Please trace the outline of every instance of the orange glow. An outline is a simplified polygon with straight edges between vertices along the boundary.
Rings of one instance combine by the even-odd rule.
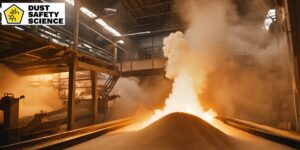
[[[143,126],[144,127],[167,115],[171,113],[177,112],[181,112],[191,114],[197,116],[210,123],[214,120],[212,119],[218,114],[211,109],[207,110],[209,111],[204,111],[204,110],[198,98],[198,93],[196,89],[197,89],[193,83],[194,79],[186,73],[180,73],[174,80],[172,92],[166,100],[164,108],[160,110],[160,109],[155,110],[155,111],[154,115],[150,117],[150,119],[145,122]]]
[[[31,80],[33,85],[39,85],[43,82],[48,82],[53,80],[53,75],[51,74],[46,74],[44,75],[37,75],[31,76]]]

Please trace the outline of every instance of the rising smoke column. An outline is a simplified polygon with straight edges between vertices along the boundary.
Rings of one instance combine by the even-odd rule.
[[[185,20],[189,23],[189,27],[185,34],[186,39],[194,49],[200,53],[199,61],[198,65],[205,71],[206,81],[205,79],[206,87],[200,96],[203,104],[207,107],[211,107],[222,115],[231,116],[267,124],[272,125],[273,120],[278,119],[281,107],[288,109],[291,101],[290,96],[290,92],[288,62],[288,52],[286,40],[284,33],[271,33],[263,29],[263,25],[265,17],[270,7],[268,2],[256,0],[244,1],[237,0],[229,1],[211,0],[213,1],[199,0],[191,0],[186,3],[183,9],[186,9],[187,13],[183,14]],[[241,53],[247,55],[237,55]],[[290,117],[290,114],[285,115]]]
[[[269,8],[267,2],[254,0],[248,2],[243,6],[235,1],[227,0],[187,0],[178,2],[175,6],[176,10],[180,10],[182,20],[186,22],[188,28],[184,33],[178,32],[173,33],[168,37],[164,39],[164,55],[168,60],[166,70],[166,77],[174,80],[172,93],[166,101],[163,109],[156,111],[150,122],[152,122],[167,114],[174,112],[186,112],[201,117],[204,112],[212,108],[223,115],[230,116],[266,123],[270,123],[274,114],[278,113],[280,102],[284,100],[288,101],[287,94],[289,84],[288,79],[288,71],[283,67],[288,65],[286,44],[285,37],[279,34],[275,35],[263,29],[264,19]],[[241,13],[240,8],[249,8]],[[238,56],[237,53],[244,53],[248,55]],[[239,57],[244,59],[241,60],[235,59]]]

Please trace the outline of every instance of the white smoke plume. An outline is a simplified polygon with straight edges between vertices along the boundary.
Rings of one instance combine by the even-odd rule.
[[[285,35],[271,33],[263,29],[264,20],[269,8],[268,2],[264,1],[254,0],[242,3],[237,0],[186,0],[185,2],[178,1],[174,8],[181,11],[181,16],[188,26],[188,28],[184,33],[178,32],[170,34],[170,36],[164,39],[164,52],[165,56],[168,60],[166,69],[168,78],[175,79],[173,87],[173,93],[181,92],[183,96],[189,94],[184,91],[176,91],[176,78],[181,78],[182,74],[187,74],[192,80],[192,84],[197,91],[199,102],[205,109],[212,108],[221,115],[231,116],[267,124],[272,124],[274,120],[278,121],[280,110],[284,103],[290,106],[289,87],[288,52]],[[184,97],[180,97],[182,101],[187,101]]]
[[[136,115],[142,116],[143,115],[149,115],[148,113],[155,108],[162,107],[164,101],[168,96],[170,92],[171,88],[171,81],[166,79],[162,76],[147,76],[149,77],[137,78],[139,77],[120,78],[117,83],[112,92],[112,94],[119,94],[121,97],[117,99],[115,104],[113,110],[112,118],[121,118]]]

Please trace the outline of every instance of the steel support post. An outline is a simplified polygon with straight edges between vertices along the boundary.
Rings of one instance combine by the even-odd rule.
[[[76,55],[72,55],[72,59],[70,63],[69,61],[69,80],[68,99],[68,105],[67,124],[67,130],[73,130],[75,127],[75,106],[76,108],[75,99],[76,81],[76,77],[77,63],[78,59]],[[79,26],[80,1],[78,0],[74,0],[74,16],[75,14],[74,21],[74,38],[73,36],[74,43],[73,47],[75,51],[77,51],[78,45]]]
[[[91,71],[91,75],[92,89],[92,111],[94,123],[97,124],[99,120],[99,114],[98,116],[99,110],[98,97],[97,82],[97,72],[93,71]]]
[[[287,33],[289,49],[290,53],[292,73],[293,88],[294,100],[293,104],[294,108],[294,123],[293,128],[297,131],[299,131],[299,119],[300,113],[299,115],[300,94],[300,74],[299,70],[300,64],[299,66],[300,60],[300,19],[298,16],[300,12],[300,1],[298,0],[284,0],[285,4],[285,8],[287,16]]]
[[[79,25],[80,17],[79,19],[80,15],[80,0],[74,0],[74,16],[75,14],[74,21],[74,33],[73,37],[74,43],[73,47],[75,51],[76,50],[77,52],[78,44],[79,28],[80,23]]]
[[[75,129],[75,112],[76,106],[75,99],[76,81],[76,77],[77,63],[77,59],[76,55],[73,59],[73,60],[69,65],[69,80],[68,97],[68,106],[67,123],[67,130],[69,131]]]
[[[118,42],[117,44],[118,39],[116,37],[115,42],[115,46],[116,44],[114,51],[114,63],[116,64],[118,60],[118,45],[117,47]]]

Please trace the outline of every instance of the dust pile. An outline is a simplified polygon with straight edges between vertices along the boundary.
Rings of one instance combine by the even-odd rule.
[[[187,114],[181,113],[174,113],[168,115],[145,128],[141,130],[133,132],[118,134],[107,136],[101,139],[90,141],[72,148],[75,149],[94,149],[92,148],[100,147],[106,150],[118,150],[122,149],[139,150],[172,150],[195,149],[236,149],[229,137],[223,133],[206,122],[198,118],[198,117]]]
[[[21,77],[19,76],[11,70],[3,65],[0,64],[0,91],[1,97],[2,97],[4,93],[13,93],[15,97],[20,97],[18,96],[25,95],[25,99],[20,100],[20,109],[19,114],[20,112],[20,117],[30,116],[40,112],[42,110],[46,112],[49,112],[62,107],[63,105],[61,100],[59,99],[58,90],[52,86],[48,86],[44,85],[36,86],[33,85],[32,82],[29,77]],[[2,116],[2,111],[0,112],[1,120],[3,119]]]
[[[215,150],[226,149],[230,150],[239,149],[247,150],[256,149],[265,149],[270,148],[279,149],[283,150],[288,149],[278,144],[270,143],[261,140],[259,144],[257,144],[230,137],[200,118],[189,114],[181,113],[172,113],[160,119],[147,127],[140,130],[136,131],[121,133],[109,134],[86,142],[75,146],[69,149],[96,149],[100,147],[106,150],[119,150],[123,149],[134,150],[181,150],[204,149]]]

